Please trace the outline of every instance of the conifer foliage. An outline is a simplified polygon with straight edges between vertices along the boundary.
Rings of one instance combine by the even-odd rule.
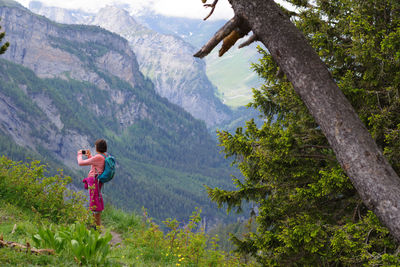
[[[337,162],[335,156],[326,139],[303,103],[295,93],[291,84],[281,73],[277,65],[267,52],[260,48],[263,58],[253,68],[265,81],[264,87],[254,91],[254,101],[249,105],[262,111],[267,122],[259,129],[252,120],[247,123],[246,129],[238,128],[235,134],[220,131],[219,140],[227,157],[232,157],[244,176],[243,180],[236,179],[237,191],[228,191],[217,188],[208,188],[210,197],[220,205],[227,204],[228,209],[239,208],[243,201],[254,201],[257,207],[254,213],[258,223],[258,231],[245,240],[233,239],[242,253],[252,253],[260,263],[268,266],[313,265],[361,265],[400,264],[400,259],[396,252],[398,246],[386,228],[382,227],[375,215],[364,206],[357,192]],[[400,170],[399,152],[400,126],[400,97],[400,2],[393,0],[352,1],[348,0],[330,1],[289,1],[298,8],[296,12],[287,12],[302,31],[327,65],[340,88],[352,104],[377,143],[398,174]]]

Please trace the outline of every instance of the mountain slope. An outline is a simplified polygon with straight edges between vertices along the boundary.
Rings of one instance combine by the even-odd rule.
[[[66,10],[54,7],[47,7],[36,1],[30,3],[30,9],[36,13],[44,15],[49,18],[64,23],[80,23],[98,25],[106,29],[116,33],[127,39],[136,55],[138,60],[140,69],[143,74],[151,79],[155,86],[155,90],[162,96],[167,98],[171,102],[181,106],[195,117],[204,121],[209,126],[213,126],[229,120],[231,115],[230,109],[222,103],[216,96],[216,89],[207,78],[206,73],[206,67],[204,61],[197,59],[192,56],[195,52],[195,48],[181,39],[173,35],[166,35],[158,33],[137,23],[133,17],[126,11],[117,7],[113,6],[101,9],[97,14],[93,14],[92,17],[86,17],[83,12],[80,16],[78,11]]]
[[[157,95],[151,82],[144,77],[139,70],[136,58],[125,39],[95,26],[71,25],[59,24],[37,15],[18,5],[9,6],[15,2],[0,0],[0,14],[7,39],[12,44],[0,62],[0,147],[4,147],[3,153],[19,160],[28,154],[39,155],[53,166],[66,167],[73,176],[76,187],[81,187],[82,170],[76,166],[76,150],[91,147],[97,138],[104,137],[108,140],[111,151],[118,160],[118,177],[105,186],[105,197],[117,206],[137,210],[144,206],[149,210],[150,215],[160,219],[168,217],[187,218],[196,206],[202,207],[207,217],[213,219],[226,217],[209,200],[202,185],[224,186],[229,183],[229,171],[205,125],[180,108]]]

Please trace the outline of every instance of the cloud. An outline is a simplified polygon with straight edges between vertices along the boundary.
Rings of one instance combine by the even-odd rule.
[[[137,13],[144,9],[148,9],[153,11],[158,14],[169,16],[196,18],[205,18],[211,10],[204,8],[201,0],[84,0],[86,1],[78,0],[38,0],[48,6],[55,6],[70,9],[81,9],[88,12],[96,12],[100,9],[108,5],[114,5],[129,6],[130,11],[133,13]],[[229,19],[233,16],[233,12],[228,1],[226,0],[221,0],[218,4],[211,19]],[[20,3],[27,7],[32,0],[16,0]]]
[[[88,12],[95,12],[104,7],[108,5],[126,3],[131,2],[135,2],[137,1],[121,0],[84,0],[86,1],[78,0],[67,0],[69,1],[61,0],[15,0],[27,7],[28,7],[30,2],[37,1],[42,3],[47,6],[52,6],[64,8],[69,9],[81,9]]]
[[[165,15],[181,17],[202,18],[206,17],[211,10],[210,8],[204,8],[201,0],[160,0],[155,2],[154,8],[156,12]],[[226,0],[224,0],[219,2],[211,18],[209,19],[229,19],[233,17],[233,11],[230,6],[229,2]]]

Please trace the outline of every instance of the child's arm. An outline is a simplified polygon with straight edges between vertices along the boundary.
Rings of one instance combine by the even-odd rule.
[[[93,157],[89,154],[87,159],[84,160],[82,157],[82,152],[80,151],[78,151],[77,159],[79,167],[80,166],[94,165],[93,164],[95,160],[95,157]]]

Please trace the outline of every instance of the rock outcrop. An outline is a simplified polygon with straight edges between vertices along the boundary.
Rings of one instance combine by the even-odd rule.
[[[126,41],[118,35],[107,32],[93,26],[85,26],[73,27],[66,25],[60,25],[42,17],[36,16],[20,9],[12,8],[2,8],[0,15],[3,19],[2,23],[5,31],[7,32],[7,39],[12,41],[7,53],[2,57],[4,58],[32,69],[40,77],[48,78],[57,77],[64,77],[67,75],[71,78],[90,82],[102,83],[101,78],[96,72],[86,68],[92,64],[103,70],[108,71],[122,79],[127,81],[133,86],[142,86],[144,83],[144,79],[138,68],[138,64],[135,56]],[[84,53],[90,48],[94,48],[98,54],[94,55],[97,62],[89,62],[89,57]],[[70,51],[73,46],[82,47],[74,51]]]

